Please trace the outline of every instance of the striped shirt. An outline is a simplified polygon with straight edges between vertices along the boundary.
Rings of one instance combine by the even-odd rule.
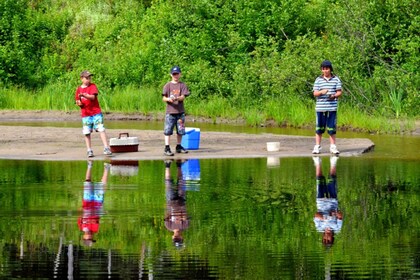
[[[334,75],[328,80],[322,76],[317,77],[313,87],[313,91],[319,91],[324,89],[328,89],[328,93],[320,96],[316,97],[316,112],[337,111],[338,106],[338,102],[337,98],[333,99],[330,99],[329,96],[335,94],[337,91],[342,89],[341,79]]]

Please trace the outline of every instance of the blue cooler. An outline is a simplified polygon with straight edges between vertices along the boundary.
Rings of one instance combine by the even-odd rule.
[[[185,149],[190,150],[197,150],[199,149],[200,137],[200,129],[198,128],[185,127],[185,135],[183,135],[182,139],[181,144]]]
[[[183,178],[185,180],[200,180],[200,174],[201,176],[200,168],[200,164],[199,159],[188,159],[187,161],[183,163],[181,167]]]

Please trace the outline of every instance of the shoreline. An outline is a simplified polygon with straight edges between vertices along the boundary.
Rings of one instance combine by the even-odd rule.
[[[44,122],[53,121],[51,122],[60,121],[80,121],[80,111],[72,111],[68,112],[40,110],[0,110],[0,121],[6,122],[8,121],[12,122],[17,121],[46,121]],[[156,113],[147,115],[143,114],[133,113],[107,112],[103,112],[105,121],[110,121],[114,120],[121,121],[133,121],[137,120],[142,121],[164,121],[164,113]],[[207,123],[233,125],[242,125],[246,126],[245,120],[241,119],[237,119],[233,120],[224,118],[215,118],[217,119],[188,115],[188,123]],[[406,133],[401,133],[401,135],[405,135],[420,136],[420,120],[416,120],[414,130]],[[263,127],[285,127],[276,124],[272,121],[267,121],[259,126]],[[338,131],[358,132],[364,133],[360,129],[342,128],[338,127]],[[311,128],[308,126],[303,126],[302,129],[306,129]]]
[[[129,129],[122,130],[116,129],[107,129],[108,140],[117,137],[121,133],[129,133],[130,137],[138,137],[139,141],[138,152],[120,153],[115,153],[111,156],[106,156],[102,154],[103,147],[98,133],[92,133],[92,146],[95,156],[92,160],[150,160],[228,158],[268,158],[273,157],[277,158],[292,157],[313,157],[312,151],[314,138],[306,136],[295,136],[271,134],[255,134],[201,131],[199,149],[195,150],[190,150],[188,154],[177,154],[171,157],[163,155],[164,144],[161,131]],[[0,159],[59,161],[88,160],[83,136],[78,128],[42,127],[0,125]],[[341,152],[339,157],[356,156],[373,150],[375,145],[371,140],[363,138],[355,138],[349,139],[341,138],[336,141]],[[281,142],[279,151],[271,152],[267,151],[267,142]],[[324,145],[324,152],[316,156],[329,156],[328,145]],[[174,151],[175,143],[175,137],[171,138],[171,147]]]

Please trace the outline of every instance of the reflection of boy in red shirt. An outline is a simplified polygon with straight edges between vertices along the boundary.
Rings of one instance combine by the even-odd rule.
[[[107,181],[109,170],[109,164],[105,164],[104,171],[101,182],[95,183],[91,182],[91,171],[93,163],[92,161],[89,161],[84,184],[84,188],[82,206],[82,213],[78,220],[78,224],[79,228],[83,233],[83,241],[85,245],[90,246],[95,242],[94,238],[94,234],[98,233],[99,227],[99,221],[104,212],[103,209],[104,196],[105,188]]]

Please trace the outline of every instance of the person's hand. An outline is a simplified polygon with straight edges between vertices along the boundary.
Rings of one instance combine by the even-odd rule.
[[[322,214],[318,212],[315,214],[315,218],[322,219],[323,221],[324,218]]]
[[[76,105],[79,105],[77,106],[82,107],[83,106],[83,102],[82,104],[81,100],[76,100]]]
[[[325,95],[328,94],[328,89],[323,89],[319,90],[319,96]]]
[[[171,95],[169,98],[169,102],[172,103],[176,102],[178,99],[175,95]]]

